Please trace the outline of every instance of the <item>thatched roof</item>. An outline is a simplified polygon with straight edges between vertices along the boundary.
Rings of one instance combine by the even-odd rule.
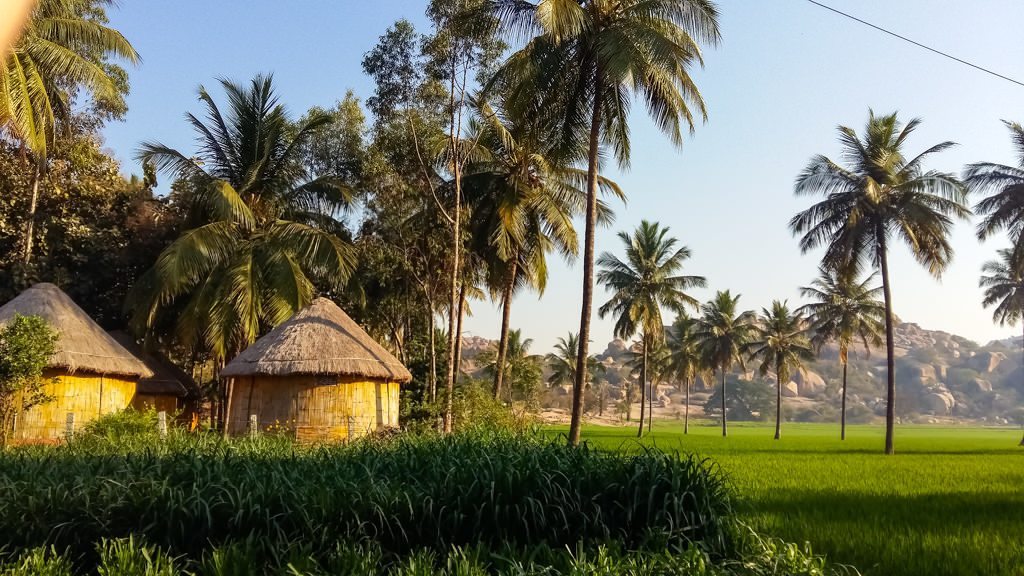
[[[98,325],[62,291],[54,284],[42,283],[33,286],[0,307],[0,325],[4,325],[17,314],[24,316],[39,315],[59,333],[57,351],[51,358],[49,367],[65,369],[71,372],[81,371],[95,373],[139,377],[152,377],[152,371],[139,359],[119,344]]]
[[[181,398],[199,395],[199,388],[193,378],[167,358],[159,353],[146,351],[129,333],[122,331],[111,331],[110,335],[127,350],[143,361],[146,366],[153,372],[153,376],[140,379],[137,385],[137,394],[144,395],[169,395]]]
[[[228,364],[221,372],[223,376],[316,374],[361,377],[370,379],[406,382],[411,381],[411,374],[394,356],[374,340],[340,308],[328,299],[319,298],[310,305],[257,341]]]

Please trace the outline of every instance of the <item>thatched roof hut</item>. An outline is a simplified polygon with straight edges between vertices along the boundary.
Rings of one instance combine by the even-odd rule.
[[[411,375],[404,365],[382,346],[376,342],[342,310],[328,299],[319,298],[241,353],[221,371],[221,375],[232,379],[228,402],[228,432],[241,433],[249,429],[251,418],[255,418],[258,428],[290,429],[299,440],[345,439],[365,434],[374,429],[398,424],[399,384],[411,381]]]
[[[138,358],[113,339],[61,290],[52,284],[42,283],[33,286],[0,307],[0,325],[4,325],[17,315],[42,317],[59,335],[55,353],[51,358],[46,375],[54,381],[46,386],[46,391],[55,400],[30,408],[18,416],[13,437],[17,440],[55,440],[63,434],[69,414],[73,414],[76,425],[80,426],[103,414],[119,411],[127,407],[135,394],[136,383],[140,378],[153,376],[153,372]]]
[[[69,373],[86,372],[95,374],[131,376],[136,378],[153,376],[153,372],[137,357],[127,350],[97,324],[65,293],[56,286],[49,283],[40,283],[31,287],[0,307],[0,325],[4,325],[17,314],[24,316],[35,315],[41,317],[60,334],[56,353],[52,356],[49,367],[64,370]]]
[[[411,380],[411,374],[397,358],[375,341],[338,306],[326,298],[320,298],[260,339],[230,362],[220,373],[224,376],[243,376],[260,375],[275,376],[298,375],[330,375],[356,377],[405,383]]]
[[[139,380],[133,405],[136,409],[152,408],[169,412],[185,408],[186,400],[197,401],[200,395],[199,387],[192,377],[166,357],[157,352],[144,349],[131,334],[119,330],[110,332],[111,336],[121,345],[139,359],[152,371],[153,375]]]

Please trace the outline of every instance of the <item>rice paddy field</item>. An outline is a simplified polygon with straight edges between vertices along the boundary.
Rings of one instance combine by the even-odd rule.
[[[637,442],[635,428],[585,426],[583,438],[593,446],[609,450],[634,451],[647,447],[669,452],[688,452],[715,460],[740,498],[740,515],[754,530],[792,542],[809,542],[815,553],[827,555],[828,561],[852,565],[867,575],[952,575],[1024,576],[1024,448],[1018,447],[1021,431],[1012,429],[954,428],[900,426],[896,434],[896,456],[882,455],[884,431],[880,426],[850,426],[846,442],[838,440],[838,426],[817,424],[785,424],[781,441],[772,440],[773,426],[757,424],[731,424],[729,437],[722,439],[720,427],[709,423],[690,427],[690,435],[683,436],[681,422],[655,422],[653,433]]]

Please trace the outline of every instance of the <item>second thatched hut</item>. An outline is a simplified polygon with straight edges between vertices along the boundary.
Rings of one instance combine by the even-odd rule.
[[[400,385],[411,380],[410,372],[389,352],[374,340],[340,308],[328,299],[319,298],[241,353],[222,370],[221,375],[231,379],[227,404],[227,430],[229,434],[241,434],[250,430],[250,418],[254,416],[258,430],[276,430],[291,433],[299,441],[323,441],[356,438],[378,429],[398,426]]]

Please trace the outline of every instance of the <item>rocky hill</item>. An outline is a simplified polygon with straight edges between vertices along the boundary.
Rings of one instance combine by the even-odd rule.
[[[1021,363],[1021,338],[997,341],[982,345],[950,333],[925,329],[914,323],[899,323],[896,327],[895,355],[896,360],[897,412],[902,420],[929,422],[961,420],[998,424],[1006,424],[1024,417],[1024,367]],[[788,419],[834,421],[839,407],[841,376],[837,346],[825,346],[817,358],[795,374],[783,387],[783,393],[788,399]],[[860,347],[850,352],[848,415],[852,422],[876,420],[884,415],[886,372],[884,346],[868,351]],[[613,340],[596,356],[605,368],[603,379],[607,384],[607,395],[610,402],[622,401],[627,384],[636,382],[627,365],[630,345],[620,340]],[[471,373],[476,369],[474,356],[493,344],[485,339],[473,338],[465,343],[464,370]],[[683,401],[674,382],[663,382],[658,387],[657,402],[664,410]],[[775,374],[758,375],[749,370],[743,374],[738,367],[728,379],[746,381],[774,389]],[[707,398],[714,387],[698,381],[691,402],[700,404]],[[565,396],[569,390],[560,390],[551,397]]]

